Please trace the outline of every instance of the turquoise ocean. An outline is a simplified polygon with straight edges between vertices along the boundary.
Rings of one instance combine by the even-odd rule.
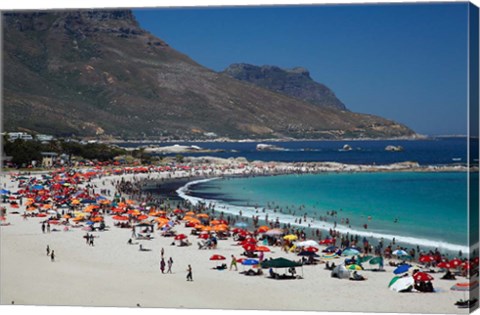
[[[468,253],[468,174],[464,172],[390,172],[388,173],[331,173],[216,179],[201,180],[190,183],[179,190],[180,196],[193,202],[214,202],[217,210],[232,215],[238,215],[240,210],[245,218],[256,214],[263,220],[268,213],[269,220],[279,219],[280,223],[288,223],[302,227],[326,230],[333,227],[336,220],[336,230],[374,239],[384,238],[386,245],[395,237],[396,242],[409,247],[434,248],[453,253]],[[326,215],[333,210],[337,212],[337,218]],[[349,225],[341,221],[349,218]],[[303,218],[306,213],[307,218],[306,223]],[[302,223],[297,222],[302,217]]]

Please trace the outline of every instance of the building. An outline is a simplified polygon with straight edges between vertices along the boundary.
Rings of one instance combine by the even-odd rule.
[[[54,152],[41,152],[42,158],[42,167],[47,168],[51,167],[56,164],[58,156],[58,154]]]

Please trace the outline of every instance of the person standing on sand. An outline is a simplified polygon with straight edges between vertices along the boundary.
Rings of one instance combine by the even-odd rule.
[[[50,224],[51,223],[47,222],[47,233],[50,233]]]
[[[165,268],[165,264],[166,266],[164,258],[162,258],[160,264],[160,269],[162,273],[163,274],[164,274]]]
[[[49,256],[50,254],[50,250],[49,245],[47,245],[46,250],[46,255]]]
[[[187,271],[187,275],[186,277],[187,281],[193,281],[192,270],[192,269],[191,265],[188,265]]]
[[[167,262],[168,268],[167,273],[172,273],[172,270],[171,269],[173,264],[173,260],[172,257],[170,257]]]
[[[55,260],[55,254],[53,249],[50,256],[51,258],[51,262],[54,262]]]
[[[164,254],[164,249],[162,246],[161,251],[161,257],[163,260]]]
[[[45,233],[45,222],[43,222],[42,225],[41,229],[42,227],[42,233]]]
[[[230,269],[229,269],[231,272],[233,266],[234,268],[235,266],[235,270],[238,271],[237,262],[237,261],[234,255],[231,255],[232,261],[231,259]]]

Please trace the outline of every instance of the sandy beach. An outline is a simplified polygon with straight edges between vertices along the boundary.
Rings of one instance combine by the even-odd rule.
[[[64,231],[62,226],[52,225],[51,233],[42,233],[41,224],[42,218],[24,217],[9,213],[13,211],[9,204],[1,204],[7,207],[9,225],[1,227],[1,255],[0,276],[1,304],[42,305],[111,306],[125,307],[212,308],[247,310],[300,310],[364,312],[467,313],[469,309],[458,309],[453,303],[464,297],[464,293],[451,291],[450,287],[457,282],[466,282],[465,278],[458,277],[456,281],[439,280],[443,273],[433,273],[435,293],[397,293],[388,289],[388,284],[394,275],[394,268],[385,263],[385,272],[361,271],[369,279],[365,281],[352,281],[333,278],[323,264],[297,268],[303,279],[278,281],[261,276],[250,277],[238,273],[248,268],[239,264],[238,271],[214,270],[216,262],[208,259],[216,253],[227,258],[223,263],[230,265],[230,255],[239,256],[244,250],[231,239],[219,240],[217,249],[198,250],[196,236],[190,235],[192,229],[180,224],[174,227],[175,232],[187,234],[193,246],[183,247],[171,245],[174,239],[160,236],[160,231],[155,230],[152,240],[135,240],[149,251],[140,251],[138,245],[128,245],[127,242],[132,235],[131,229],[122,229],[115,226],[111,216],[104,216],[108,231],[92,232],[95,237],[95,246],[88,246],[83,237],[86,232],[78,228]],[[180,171],[174,173],[134,174],[120,175],[126,180],[146,178],[185,177],[188,173]],[[293,260],[300,259],[296,254],[283,252],[279,247],[271,247],[271,252],[265,253],[265,259],[283,257]],[[109,189],[113,192],[112,180],[118,180],[121,176],[109,176],[94,180],[90,183],[97,185],[97,189]],[[159,268],[162,247],[166,261],[171,256],[173,260],[172,274],[162,274]],[[2,180],[6,189],[16,191],[17,182],[11,180],[9,175],[3,173]],[[241,169],[229,170],[216,170],[207,175],[243,173]],[[194,282],[186,281],[187,265],[192,265]],[[54,263],[46,254],[47,245],[56,252]],[[344,257],[333,261],[339,264]]]

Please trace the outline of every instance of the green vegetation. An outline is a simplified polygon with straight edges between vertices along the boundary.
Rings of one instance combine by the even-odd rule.
[[[41,152],[54,152],[59,155],[64,154],[71,156],[75,156],[82,159],[102,161],[101,162],[113,160],[117,156],[126,154],[125,150],[117,147],[113,147],[106,144],[92,143],[84,144],[77,142],[69,142],[62,140],[53,141],[48,143],[42,143],[35,141],[27,141],[19,139],[12,142],[4,138],[3,145],[4,155],[13,157],[11,162],[18,166],[28,165],[34,160],[41,162],[42,158]]]

